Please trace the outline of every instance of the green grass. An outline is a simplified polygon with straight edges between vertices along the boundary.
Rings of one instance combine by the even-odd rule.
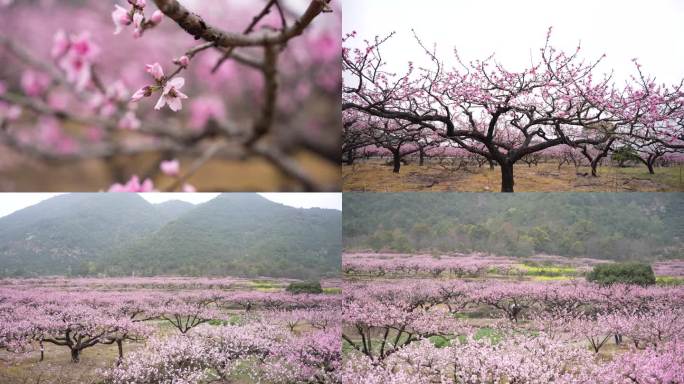
[[[656,283],[657,285],[666,286],[675,286],[684,285],[684,278],[680,277],[666,276],[657,276],[656,279]]]
[[[489,339],[490,342],[494,344],[498,343],[503,337],[501,333],[494,329],[489,327],[484,327],[479,329],[473,336],[474,340],[480,340],[485,338]],[[468,342],[468,338],[464,335],[458,335],[459,342],[463,344]]]
[[[554,281],[565,280],[569,280],[573,277],[569,276],[533,276],[532,279],[534,281]]]
[[[228,320],[213,319],[208,322],[209,325],[215,326],[234,325],[239,324],[242,319],[242,317],[238,315],[231,315]]]
[[[495,329],[486,327],[480,329],[475,333],[474,338],[476,340],[480,340],[484,338],[488,338],[492,343],[498,343],[502,339],[503,335]]]
[[[618,168],[617,172],[622,175],[627,175],[634,178],[645,179],[662,184],[666,184],[673,189],[680,191],[684,189],[684,170],[682,166],[670,167],[656,167],[654,170],[655,174],[649,174],[647,168],[641,166],[637,167]],[[612,169],[611,172],[615,172]]]
[[[325,288],[324,286],[323,291],[323,293],[328,294],[340,294],[342,291],[342,289],[338,287],[329,287]]]
[[[435,347],[440,348],[446,347],[451,345],[451,340],[448,338],[444,336],[433,336],[429,338],[430,341]]]
[[[282,291],[282,288],[276,287],[259,287],[254,289],[255,291],[264,292],[278,292]]]
[[[265,290],[278,288],[279,289],[283,287],[283,285],[269,280],[252,280],[250,283],[251,287],[252,287],[257,290],[265,289],[267,289]]]
[[[535,276],[545,276],[549,277],[568,276],[576,276],[578,273],[576,268],[572,267],[550,266],[544,266],[525,264],[521,264],[520,267],[525,273],[526,275]]]

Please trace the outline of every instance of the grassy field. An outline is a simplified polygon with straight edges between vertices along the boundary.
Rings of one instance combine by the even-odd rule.
[[[598,177],[582,176],[577,174],[590,173],[590,168],[565,165],[559,170],[556,163],[544,163],[530,167],[522,163],[516,165],[514,171],[516,192],[553,192],[557,191],[612,192],[638,191],[645,192],[661,192],[684,191],[684,172],[681,167],[656,168],[654,175],[649,174],[646,166],[623,168],[606,166],[598,168]],[[480,168],[474,166],[456,171],[451,171],[432,163],[426,163],[423,167],[413,163],[402,166],[399,174],[392,172],[391,166],[387,166],[383,160],[370,160],[350,166],[342,165],[343,191],[372,191],[385,192],[418,191],[489,192],[496,192],[500,191],[501,174],[498,167],[491,171],[487,165]]]

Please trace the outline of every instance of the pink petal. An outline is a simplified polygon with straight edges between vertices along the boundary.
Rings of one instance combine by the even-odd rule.
[[[178,97],[168,97],[167,104],[168,102],[169,107],[172,111],[176,112],[182,109],[182,103],[180,98]]]
[[[159,99],[154,108],[155,110],[159,110],[162,108],[163,108],[167,101],[165,95],[161,95]]]

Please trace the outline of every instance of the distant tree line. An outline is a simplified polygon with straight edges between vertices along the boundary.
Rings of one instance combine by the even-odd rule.
[[[489,194],[381,194],[353,194],[345,194],[345,212],[343,220],[345,248],[350,249],[364,249],[406,252],[484,252],[503,255],[524,256],[541,253],[565,256],[584,256],[607,259],[628,260],[650,257],[675,258],[684,257],[682,244],[684,216],[681,211],[684,200],[683,194],[602,194],[598,193],[556,194],[530,193],[505,199],[500,196]]]

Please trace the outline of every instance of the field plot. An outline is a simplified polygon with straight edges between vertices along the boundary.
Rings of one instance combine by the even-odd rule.
[[[648,286],[620,284],[602,285],[589,282],[584,277],[592,267],[613,262],[602,260],[539,256],[524,258],[496,257],[481,254],[436,256],[430,255],[356,253],[343,255],[344,288],[342,337],[343,341],[342,381],[350,383],[684,383],[684,286],[680,276],[684,261],[678,260],[654,264],[656,272],[670,274],[656,276],[657,284]]]
[[[341,363],[339,329],[340,281],[324,281],[319,293],[311,293],[311,285],[304,285],[304,291],[296,289],[303,284],[292,280],[274,279],[152,277],[148,278],[45,278],[0,280],[0,382],[8,384],[21,383],[293,383],[339,383],[338,370]]]
[[[378,158],[342,166],[344,191],[365,191],[388,192],[414,191],[455,192],[497,192],[501,183],[501,171],[497,168],[491,169],[486,164],[481,166],[476,164],[467,167],[450,165],[436,160],[425,162],[422,166],[417,162],[410,162],[402,167],[398,173],[393,173],[391,164]],[[597,167],[597,177],[591,176],[591,168],[587,165],[573,166],[568,164],[559,167],[557,163],[547,162],[529,166],[523,163],[517,164],[514,168],[516,191],[525,192],[553,192],[564,191],[587,192],[660,192],[683,191],[682,165],[656,168],[652,175],[645,166],[621,167],[607,165]],[[458,159],[453,159],[448,162],[458,164]]]

